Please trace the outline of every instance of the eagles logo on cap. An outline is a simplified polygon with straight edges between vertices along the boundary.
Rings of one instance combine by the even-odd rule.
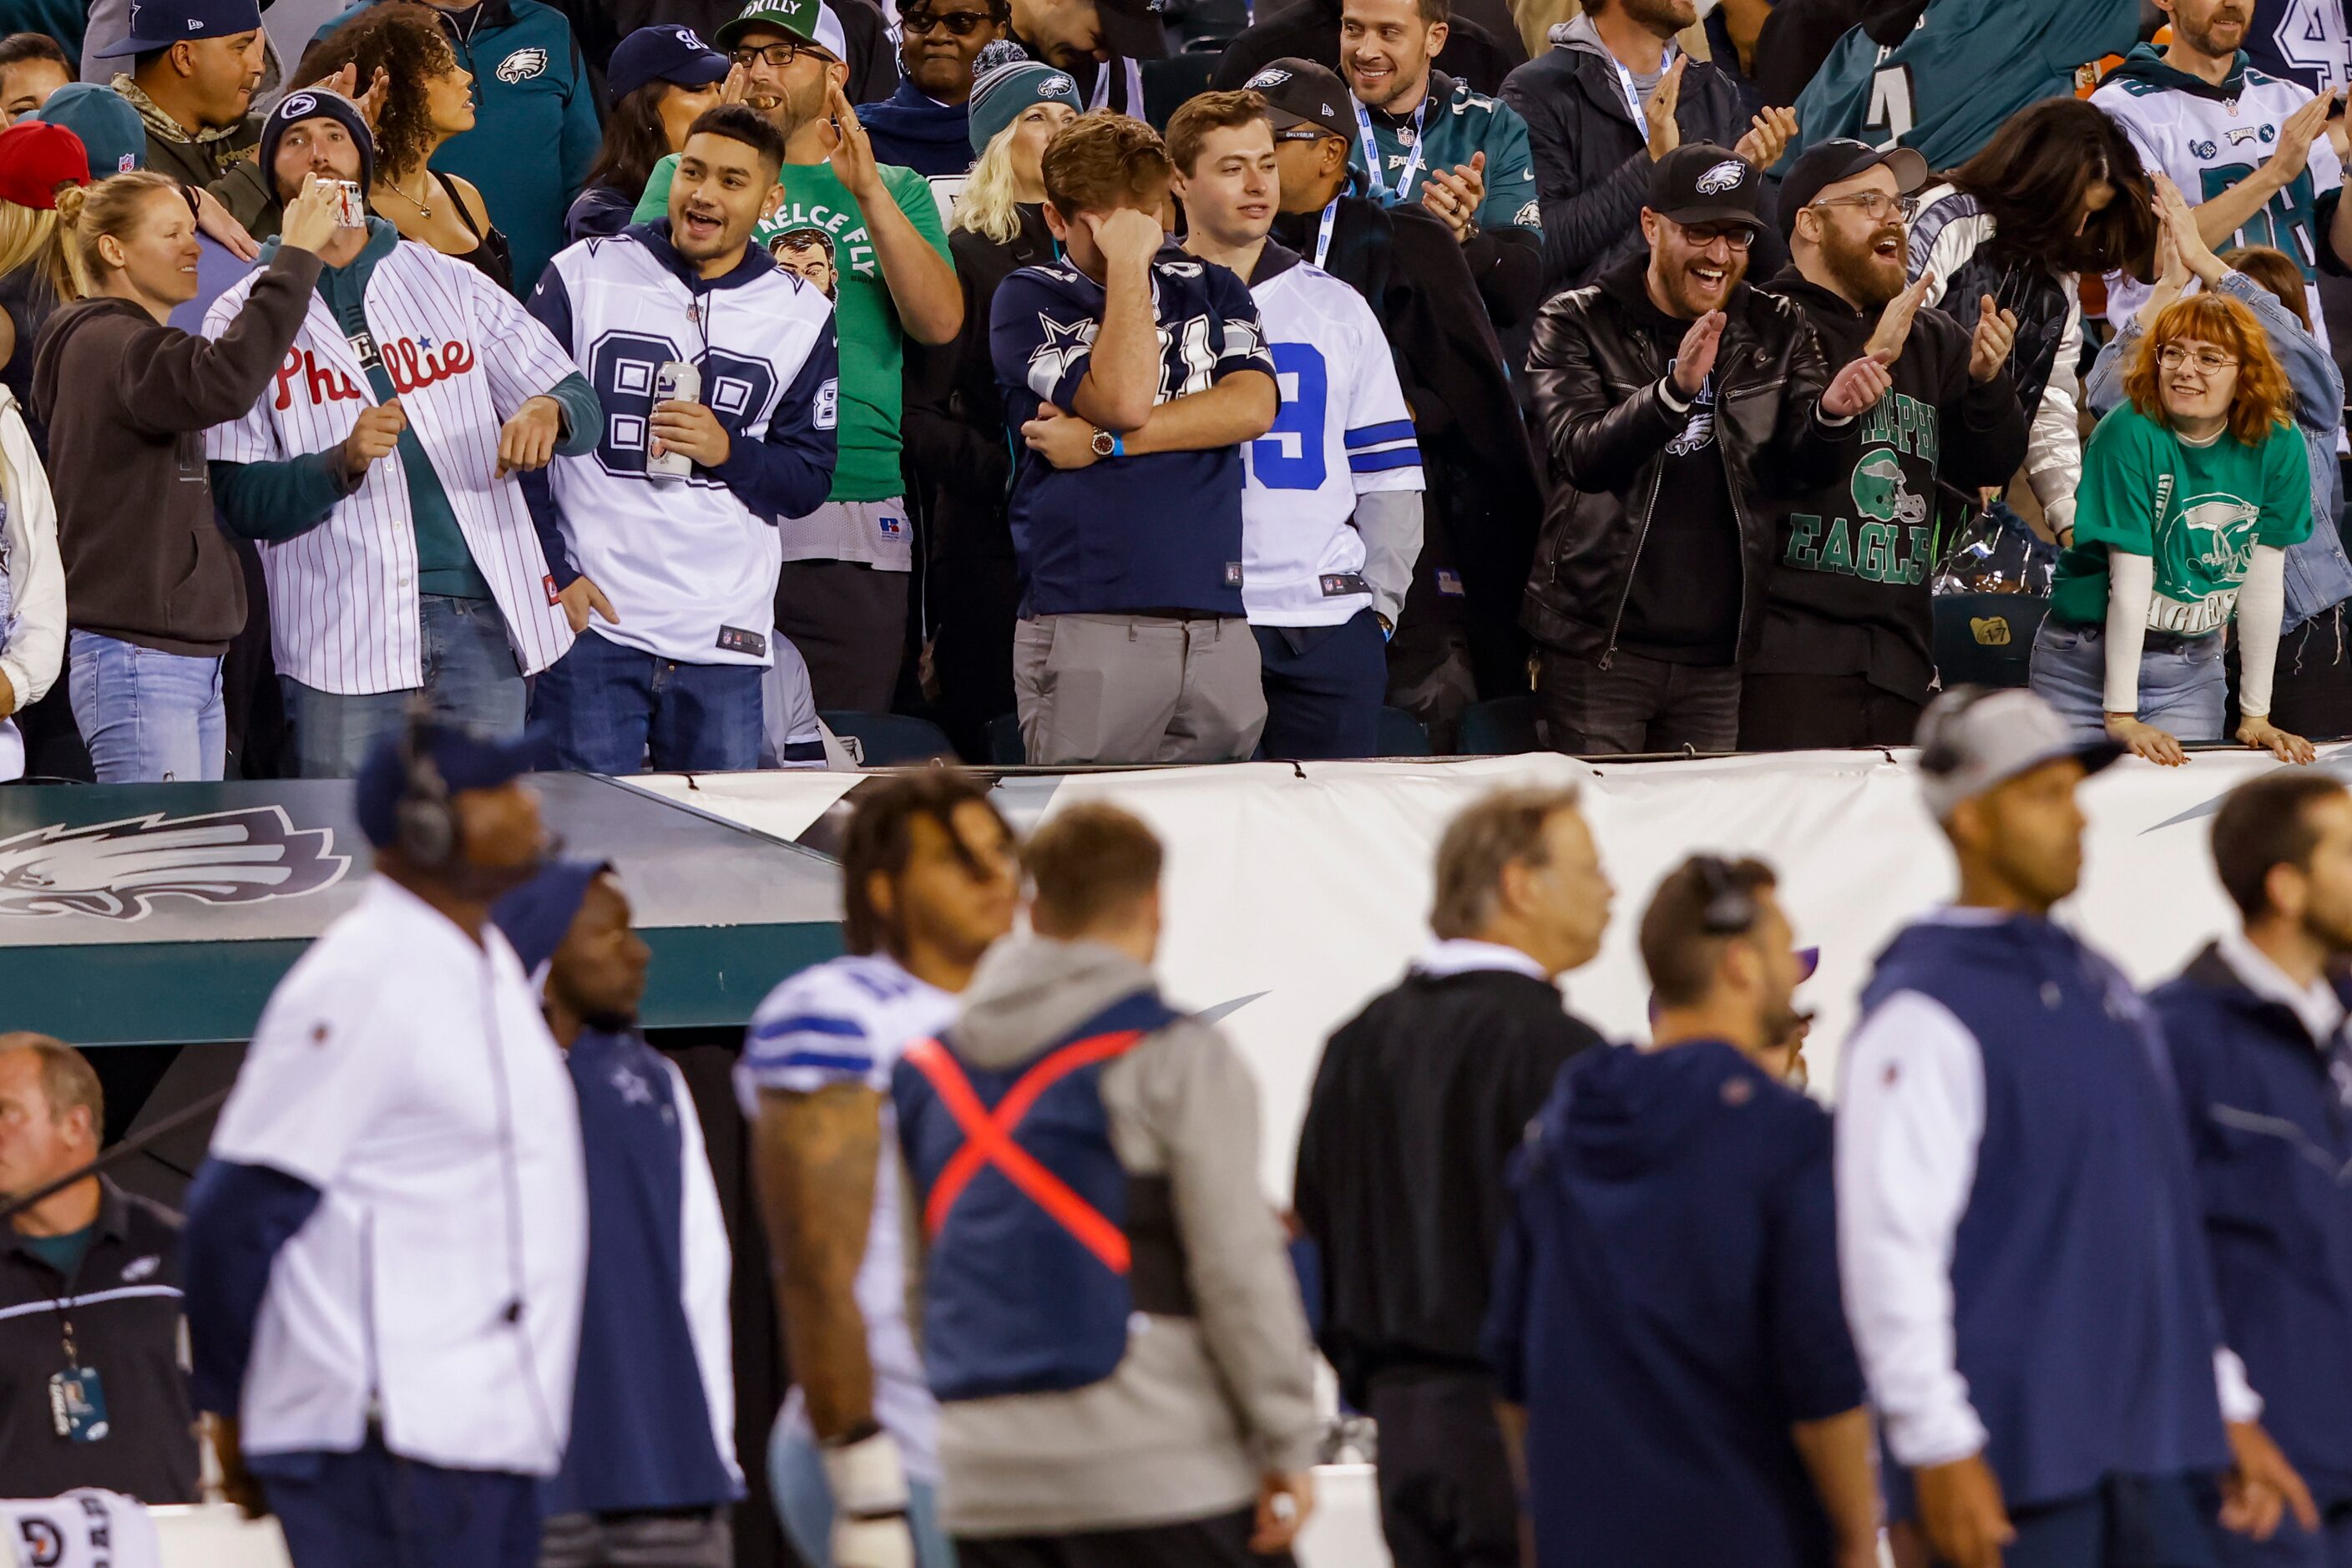
[[[1696,190],[1706,195],[1718,195],[1739,188],[1748,174],[1748,165],[1742,160],[1727,159],[1716,164],[1701,174],[1696,183]]]
[[[1064,73],[1057,73],[1044,79],[1040,87],[1041,93],[1048,95],[1076,91],[1075,80]]]
[[[1247,80],[1244,87],[1255,89],[1277,86],[1291,79],[1291,72],[1278,68],[1269,68],[1260,71]]]

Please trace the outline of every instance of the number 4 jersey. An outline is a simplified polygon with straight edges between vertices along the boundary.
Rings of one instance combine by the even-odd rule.
[[[2299,85],[2270,76],[2248,64],[2242,52],[2230,76],[2218,87],[2168,67],[2151,46],[2141,45],[2103,81],[2090,100],[2122,125],[2149,169],[2168,173],[2191,205],[2200,205],[2227,191],[2274,154],[2283,121],[2315,95]],[[2342,166],[2325,136],[2312,143],[2307,167],[2217,250],[2242,246],[2271,247],[2287,254],[2301,268],[2310,290],[2326,230],[2319,212],[2342,184]],[[2119,271],[2107,276],[2108,321],[2117,325],[2130,319],[2148,299],[2149,288]],[[2319,299],[2313,289],[2307,301],[2314,331],[2324,346],[2328,341]]]
[[[1244,447],[1247,477],[1244,496],[1244,600],[1253,625],[1305,626],[1341,625],[1373,603],[1365,540],[1352,524],[1360,496],[1377,491],[1422,491],[1425,487],[1414,430],[1387,342],[1369,306],[1353,288],[1269,241],[1251,283],[1281,392],[1281,408],[1272,431]],[[1396,574],[1409,583],[1411,560]]]

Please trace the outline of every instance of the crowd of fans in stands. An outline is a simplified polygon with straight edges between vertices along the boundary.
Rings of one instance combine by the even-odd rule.
[[[1069,763],[1367,756],[1414,731],[1439,752],[1524,739],[1584,755],[1902,744],[1956,657],[2031,643],[2031,681],[2074,723],[2162,763],[2230,736],[2292,759],[2352,730],[2342,391],[2326,313],[2352,241],[2341,190],[2345,61],[2256,61],[2269,0],[1968,0],[1871,6],[1822,0],[1598,1],[1559,21],[1489,0],[1304,0],[1263,13],[1120,0],[762,0],[707,18],[525,0],[354,5],[284,66],[251,0],[145,0],[119,17],[106,3],[0,41],[0,773],[130,781],[345,774],[414,700],[493,731],[542,726],[562,764],[613,772],[819,764],[825,715],[924,717],[968,760]]]

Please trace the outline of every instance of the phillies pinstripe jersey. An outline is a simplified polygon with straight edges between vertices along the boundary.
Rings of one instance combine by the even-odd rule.
[[[605,433],[593,452],[556,460],[548,474],[565,555],[558,579],[575,570],[596,584],[616,609],[616,624],[595,623],[598,635],[663,658],[699,664],[770,665],[774,597],[782,556],[775,521],[816,509],[830,489],[836,450],[837,362],[832,302],[754,246],[728,275],[706,280],[668,245],[666,221],[579,242],[559,253],[533,293],[529,309],[582,364],[605,411]],[[662,363],[692,363],[701,374],[700,397],[730,438],[727,461],[673,479],[646,473],[655,377]]]
[[[573,641],[518,479],[496,477],[499,428],[529,398],[545,394],[575,371],[563,351],[515,299],[471,266],[404,240],[374,265],[364,288],[367,326],[410,425],[444,489],[468,551],[501,611],[520,672],[531,676],[558,659]],[[258,545],[271,600],[274,658],[278,671],[319,691],[358,696],[424,686],[416,540],[403,464],[390,457],[371,464],[358,489],[336,504],[324,523],[289,541]],[[208,460],[232,463],[280,462],[339,446],[373,399],[360,352],[314,290],[302,326],[270,389],[243,418],[213,427],[205,437]],[[257,271],[224,292],[205,314],[204,332],[217,339],[241,310]]]
[[[1251,286],[1281,394],[1280,411],[1269,434],[1244,446],[1243,600],[1252,624],[1298,626],[1341,625],[1374,602],[1363,573],[1367,550],[1352,521],[1359,495],[1381,490],[1423,491],[1424,483],[1414,430],[1388,344],[1369,306],[1353,288],[1269,241]]]

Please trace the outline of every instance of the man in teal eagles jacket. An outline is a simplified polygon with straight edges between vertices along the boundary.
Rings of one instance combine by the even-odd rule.
[[[588,66],[562,12],[541,0],[479,0],[467,5],[426,0],[439,15],[461,65],[473,75],[477,106],[476,126],[446,142],[434,160],[436,170],[469,180],[482,193],[492,219],[512,242],[515,291],[526,298],[555,252],[565,245],[564,215],[572,197],[583,185],[602,136]],[[415,0],[361,0],[319,31],[321,38],[367,5]]]

